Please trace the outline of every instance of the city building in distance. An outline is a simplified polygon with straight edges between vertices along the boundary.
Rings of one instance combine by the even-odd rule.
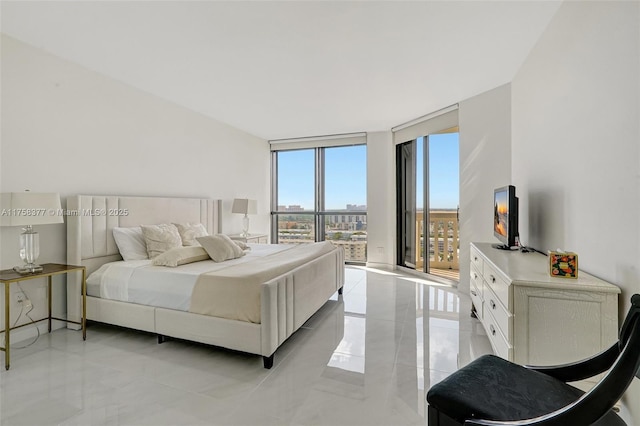
[[[333,210],[331,214],[324,215],[324,226],[325,240],[343,248],[345,252],[345,260],[353,262],[366,262],[367,254],[367,226],[366,205],[347,204],[346,209],[337,211]],[[286,212],[292,214],[278,214],[278,244],[298,244],[315,242],[315,214],[311,212],[305,213],[304,208],[299,205],[278,205],[278,212]]]

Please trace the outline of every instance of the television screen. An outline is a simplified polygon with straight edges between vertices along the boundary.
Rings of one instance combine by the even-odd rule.
[[[505,187],[499,188],[494,191],[494,235],[504,244],[500,245],[495,245],[496,248],[509,249],[517,245],[516,238],[518,235],[518,200],[515,194],[515,187],[511,185]]]
[[[494,231],[498,234],[503,238],[508,238],[508,217],[509,213],[508,206],[508,191],[502,191],[495,192],[494,203],[495,216],[494,225]]]

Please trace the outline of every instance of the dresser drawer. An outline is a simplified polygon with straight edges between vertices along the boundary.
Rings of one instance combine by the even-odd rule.
[[[504,337],[490,311],[487,310],[487,306],[485,303],[485,309],[483,317],[483,323],[490,342],[494,351],[495,355],[507,360],[513,361],[513,348]]]
[[[484,265],[484,271],[483,276],[488,288],[492,289],[494,293],[504,306],[508,312],[512,312],[512,302],[509,293],[509,285],[494,268],[490,263],[486,262]]]
[[[470,283],[475,285],[480,294],[478,294],[482,299],[483,295],[483,278],[481,274],[477,271],[475,269],[472,264],[472,266],[470,269]]]
[[[476,309],[476,314],[478,319],[482,320],[483,316],[483,302],[481,294],[482,294],[481,290],[478,287],[478,283],[481,289],[482,285],[482,281],[481,277],[478,277],[478,280],[474,280],[473,276],[473,272],[471,273],[470,290],[470,297]]]
[[[500,330],[509,343],[513,341],[513,336],[512,332],[513,328],[513,315],[505,308],[500,300],[488,285],[484,292],[484,296],[483,298],[484,302],[485,316],[487,311],[490,313],[495,323],[500,329]]]
[[[483,275],[484,271],[483,270],[483,258],[474,246],[471,246],[470,249],[471,265],[475,268],[479,275]]]

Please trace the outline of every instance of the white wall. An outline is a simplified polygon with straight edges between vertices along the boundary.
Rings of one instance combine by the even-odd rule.
[[[469,276],[470,270],[469,243],[475,241],[489,241],[500,242],[493,236],[493,205],[494,189],[511,184],[511,87],[507,84],[459,103],[460,183],[460,279],[459,290],[465,293],[469,292]]]
[[[640,292],[640,5],[636,2],[565,2],[528,57],[512,82],[513,132],[513,180],[518,189],[522,207],[520,232],[526,243],[542,250],[561,248],[578,252],[580,268],[621,287],[620,316],[628,309],[630,295]],[[640,424],[640,380],[635,380],[625,400],[633,418],[628,424]]]
[[[223,233],[238,232],[242,230],[242,216],[230,214],[232,198],[246,197],[258,200],[259,214],[251,217],[251,229],[256,232],[269,230],[269,147],[266,141],[56,57],[3,35],[2,39],[1,76],[2,87],[0,185],[1,192],[30,190],[45,192],[60,192],[64,203],[66,196],[77,193],[221,198],[223,202]],[[40,263],[66,261],[66,229],[64,225],[37,226],[43,244]],[[0,228],[1,268],[8,268],[20,263],[17,251],[19,228]],[[59,290],[55,296],[61,304],[65,296]],[[34,300],[34,306],[44,305]]]
[[[391,131],[387,132],[373,132],[367,134],[367,236],[368,253],[367,264],[372,266],[395,265],[395,224],[396,218],[395,213],[396,209],[395,190],[395,148],[393,144]]]

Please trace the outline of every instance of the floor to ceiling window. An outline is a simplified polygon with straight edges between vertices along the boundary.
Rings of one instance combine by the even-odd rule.
[[[326,240],[345,249],[345,259],[350,262],[365,262],[367,254],[366,163],[366,140],[363,134],[355,137],[344,137],[327,139],[315,138],[311,140],[298,139],[292,142],[284,141],[272,141],[272,241],[282,244],[295,244]]]

